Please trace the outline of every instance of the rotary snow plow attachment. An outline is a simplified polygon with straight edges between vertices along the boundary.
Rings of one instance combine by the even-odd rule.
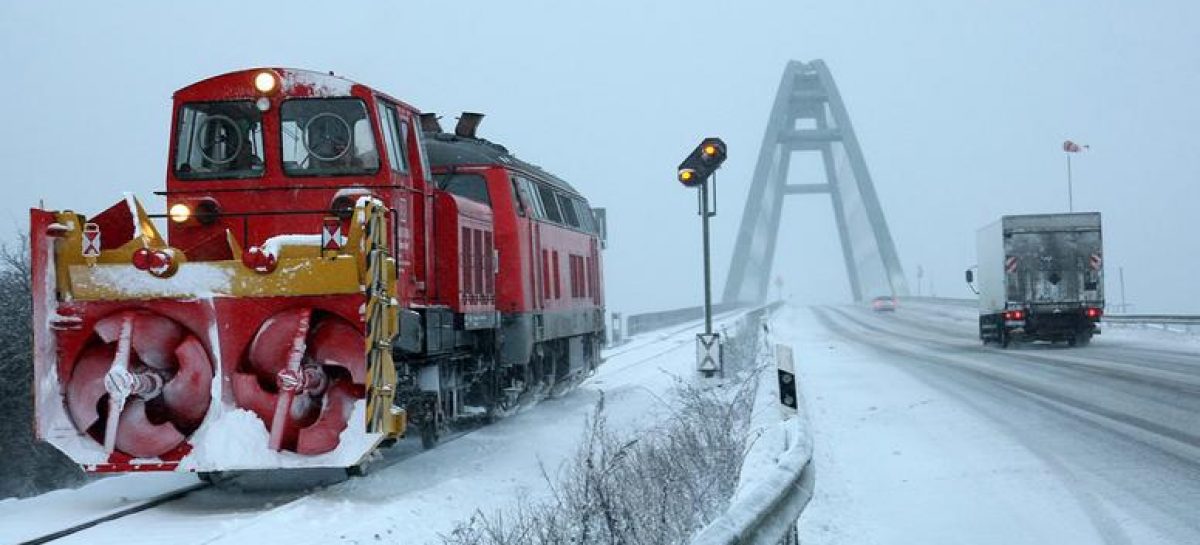
[[[315,225],[322,233],[276,236],[246,249],[228,232],[229,254],[241,259],[189,262],[187,254],[168,245],[138,201],[130,197],[91,219],[69,211],[31,210],[31,247],[34,299],[36,429],[40,438],[51,443],[89,471],[198,471],[355,466],[382,441],[404,435],[407,414],[396,402],[396,375],[390,342],[397,329],[395,266],[389,246],[387,208],[377,201],[362,197],[347,218],[327,217]]]

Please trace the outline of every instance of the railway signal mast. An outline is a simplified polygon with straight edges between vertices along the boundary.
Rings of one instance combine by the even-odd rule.
[[[712,324],[710,242],[710,219],[716,215],[716,184],[715,171],[720,168],[727,156],[726,145],[720,138],[710,137],[704,139],[684,160],[678,167],[677,180],[686,187],[699,187],[699,214],[702,218],[703,239],[705,332],[697,337],[698,368],[706,376],[711,376],[721,370],[720,345],[719,335],[712,332]],[[711,207],[710,202],[709,182],[712,178]]]

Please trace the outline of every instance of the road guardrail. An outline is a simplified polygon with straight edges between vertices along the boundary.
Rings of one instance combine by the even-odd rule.
[[[799,405],[790,347],[778,345],[775,351],[776,373],[763,373],[752,419],[759,422],[762,432],[754,442],[742,465],[738,489],[725,512],[712,521],[693,538],[690,545],[793,545],[797,543],[796,524],[813,495],[816,471],[812,459],[812,439],[806,428],[805,421],[797,411]],[[777,410],[783,410],[783,420],[762,426],[761,420],[778,419]],[[775,382],[779,388],[769,388]]]
[[[1172,325],[1179,325],[1188,326],[1189,331],[1200,325],[1200,315],[1172,314],[1119,314],[1105,313],[1101,321],[1116,324],[1159,325],[1165,326]],[[910,296],[898,298],[903,301],[921,302],[959,306],[972,306],[976,304],[976,300],[972,299],[925,297]]]

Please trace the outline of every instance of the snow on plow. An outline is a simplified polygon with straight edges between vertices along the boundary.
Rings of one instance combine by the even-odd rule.
[[[348,218],[324,218],[324,223],[344,222],[334,241],[315,233],[330,226],[315,221],[313,234],[276,236],[257,247],[242,249],[233,235],[227,233],[230,259],[189,262],[185,254],[169,246],[137,200],[130,197],[91,219],[69,211],[31,211],[34,313],[36,428],[39,437],[55,446],[89,471],[202,471],[307,467],[348,467],[356,465],[383,440],[404,435],[405,413],[392,407],[396,379],[389,346],[378,339],[391,339],[396,329],[394,263],[387,250],[386,208],[376,200],[362,197]]]

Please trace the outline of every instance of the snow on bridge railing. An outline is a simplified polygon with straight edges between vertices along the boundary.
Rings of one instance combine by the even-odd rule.
[[[1105,313],[1101,321],[1116,324],[1163,325],[1161,326],[1178,325],[1188,326],[1189,330],[1200,325],[1200,315],[1174,314],[1129,314]],[[927,297],[913,297],[899,297],[901,301],[921,302],[961,306],[973,306],[978,302],[974,299]]]
[[[704,306],[695,306],[677,309],[628,315],[625,326],[625,336],[631,336],[655,330],[682,324],[688,322],[704,319]],[[725,304],[715,304],[712,313],[717,314],[736,309],[739,305]]]
[[[726,511],[701,530],[692,540],[690,545],[792,545],[797,543],[796,524],[812,497],[815,483],[815,468],[812,462],[812,440],[800,399],[791,400],[802,412],[785,408],[783,421],[779,420],[781,399],[779,386],[785,374],[791,378],[791,350],[776,346],[774,365],[766,365],[761,377],[751,425],[760,432],[743,461],[737,490]],[[787,371],[774,374],[772,367]]]
[[[920,302],[961,306],[978,306],[977,300],[972,298],[950,298],[923,296],[903,296],[897,298],[901,301]]]
[[[1200,315],[1151,314],[1105,314],[1102,321],[1127,324],[1152,324],[1175,325],[1200,325]]]

